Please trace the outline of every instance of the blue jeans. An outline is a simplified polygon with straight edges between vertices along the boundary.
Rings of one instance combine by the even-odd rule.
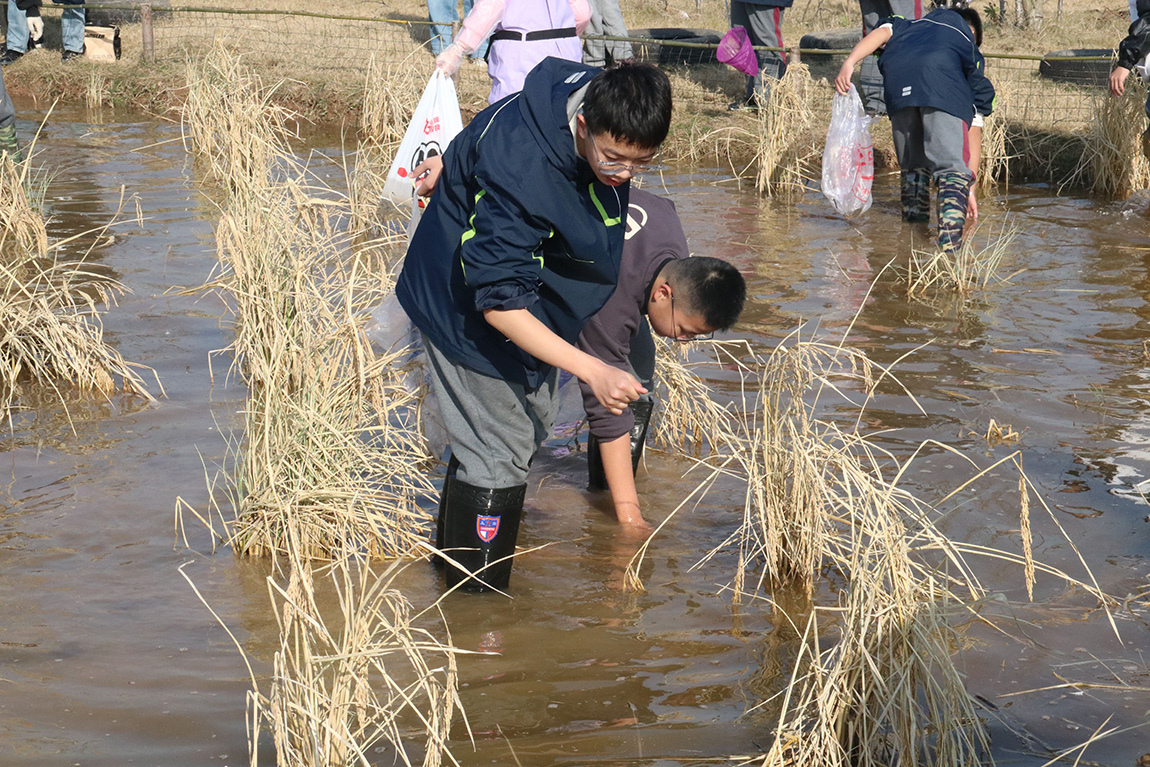
[[[61,30],[64,50],[83,53],[84,43],[85,10],[82,6],[66,5],[62,9]],[[8,25],[6,40],[7,49],[20,53],[26,53],[29,39],[29,32],[26,13],[18,8],[13,0],[8,5],[7,17]]]
[[[458,14],[458,0],[427,0],[429,19],[432,23],[431,32],[431,46],[433,54],[438,56],[442,51],[452,40],[451,26],[453,22],[461,20]],[[476,51],[471,54],[472,58],[481,59],[485,57],[488,43],[484,42]],[[471,12],[473,0],[463,0],[464,17]]]

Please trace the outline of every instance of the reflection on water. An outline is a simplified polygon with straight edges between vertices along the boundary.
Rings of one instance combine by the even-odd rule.
[[[4,765],[245,764],[244,701],[248,673],[229,639],[176,571],[182,565],[264,675],[279,642],[264,583],[268,566],[212,551],[207,532],[190,529],[190,552],[172,529],[175,497],[200,507],[245,393],[224,381],[224,360],[211,376],[209,353],[229,343],[217,300],[167,292],[204,281],[214,267],[213,206],[195,185],[175,125],[107,111],[101,123],[58,108],[37,144],[55,175],[48,202],[52,237],[67,237],[103,225],[118,207],[122,187],[138,197],[146,223],[118,228],[89,255],[133,291],[106,317],[107,332],[126,357],[157,369],[168,395],[157,403],[74,401],[68,411],[34,398],[0,441],[0,664],[0,739]],[[1007,220],[1018,232],[1003,268],[1014,277],[964,305],[909,302],[899,276],[914,243],[928,244],[929,230],[900,222],[894,177],[878,178],[876,206],[857,223],[837,217],[816,193],[793,205],[764,201],[709,172],[664,177],[696,253],[726,257],[748,273],[751,301],[738,334],[767,349],[803,324],[803,337],[845,338],[884,365],[910,354],[895,370],[926,412],[886,389],[867,413],[869,429],[899,429],[882,443],[901,455],[929,437],[954,445],[984,466],[1016,448],[985,444],[990,419],[1018,431],[1025,469],[1094,569],[1103,588],[1122,597],[1146,586],[1150,531],[1143,492],[1150,473],[1150,358],[1143,347],[1150,312],[1145,199],[1113,204],[1057,196],[1045,187],[1016,187],[982,203],[985,232]],[[733,551],[695,565],[740,522],[742,492],[726,485],[672,520],[644,560],[644,594],[622,592],[621,575],[636,548],[606,516],[604,500],[584,492],[584,459],[555,444],[534,469],[521,543],[545,547],[522,558],[513,578],[514,600],[459,594],[444,606],[456,646],[476,652],[461,659],[462,694],[475,740],[474,752],[461,722],[455,729],[457,755],[464,764],[701,764],[708,758],[758,751],[769,742],[776,707],[751,708],[786,685],[810,607],[792,594],[733,607],[723,588],[733,579]],[[1150,704],[1145,601],[1116,617],[1126,645],[1116,642],[1105,618],[1060,583],[1039,577],[1037,606],[1026,606],[1022,574],[1010,566],[987,563],[979,569],[1006,635],[972,624],[962,661],[971,690],[995,707],[995,747],[1002,762],[1043,764],[1041,750],[1078,744],[1111,715],[1110,727],[1140,724]],[[1003,474],[968,490],[944,525],[957,538],[1018,550],[1017,486]],[[638,486],[653,519],[665,518],[696,483],[689,464],[651,452]],[[918,461],[910,482],[935,499],[970,477],[970,468],[937,451]],[[1096,745],[1086,756],[1104,764],[1129,764],[1146,749],[1144,735],[1126,733]],[[1043,560],[1082,573],[1051,521],[1035,516],[1036,552]],[[404,590],[417,607],[430,603],[441,589],[433,568],[418,562],[402,574]],[[1082,691],[1060,686],[1059,678],[1098,686]],[[323,152],[334,155],[339,141],[317,136]],[[833,603],[836,584],[824,583],[821,604]],[[44,111],[25,104],[20,117],[35,121]],[[561,420],[574,420],[578,404],[571,399]]]

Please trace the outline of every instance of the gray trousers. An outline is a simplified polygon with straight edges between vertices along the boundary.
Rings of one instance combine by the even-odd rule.
[[[450,360],[424,336],[423,340],[430,363],[432,388],[437,398],[453,454],[460,463],[456,477],[472,485],[492,490],[525,484],[530,463],[539,446],[551,433],[558,407],[557,386],[557,371],[553,370],[542,385],[536,390],[478,373]]]
[[[731,26],[744,26],[753,46],[779,47],[783,45],[781,27],[784,8],[744,2],[740,0],[730,0]],[[766,80],[773,79],[778,80],[783,74],[786,67],[786,56],[781,52],[756,51],[760,75],[756,77],[747,77],[746,90],[746,98],[748,102],[755,94],[764,99],[769,89],[769,85]]]
[[[859,0],[864,36],[875,29],[881,19],[896,15],[911,20],[923,17],[923,0]],[[878,58],[872,55],[866,57],[861,63],[859,78],[860,95],[868,112],[886,114],[882,76],[878,66]]]
[[[0,72],[0,128],[5,128],[14,125],[16,117],[13,104],[6,90],[2,72]]]
[[[586,35],[628,36],[628,31],[617,0],[590,0],[591,16],[585,31]],[[587,39],[584,43],[584,64],[601,67],[608,64],[634,58],[634,54],[630,43],[625,41],[608,41]]]
[[[930,108],[909,107],[894,112],[890,116],[896,154],[901,169],[908,171],[922,169],[928,170],[937,178],[939,173],[956,172],[973,175],[967,165],[969,154],[967,125],[964,120],[941,110]]]

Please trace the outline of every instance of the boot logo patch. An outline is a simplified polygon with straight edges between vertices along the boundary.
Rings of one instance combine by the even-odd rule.
[[[481,541],[487,543],[493,540],[497,536],[500,524],[501,517],[497,516],[487,516],[479,515],[476,519],[476,532]]]

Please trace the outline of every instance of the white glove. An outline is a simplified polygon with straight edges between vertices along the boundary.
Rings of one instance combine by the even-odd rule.
[[[27,24],[30,34],[31,39],[38,42],[42,39],[44,28],[42,17],[38,16],[31,16],[27,18]]]
[[[448,76],[453,76],[458,69],[462,60],[463,52],[457,44],[453,43],[443,50],[436,59],[436,68],[442,71]]]

